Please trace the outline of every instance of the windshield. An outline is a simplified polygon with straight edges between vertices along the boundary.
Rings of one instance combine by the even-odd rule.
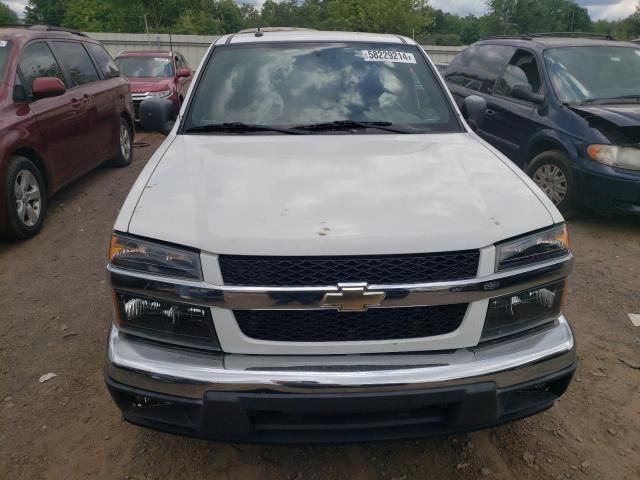
[[[626,97],[640,96],[640,49],[630,47],[610,46],[600,47],[567,47],[550,49],[545,51],[545,60],[552,85],[561,103],[576,104],[601,100],[611,100]]]
[[[116,59],[116,63],[120,71],[127,77],[144,77],[148,78],[159,77],[171,77],[174,75],[173,70],[173,66],[170,58],[162,57],[121,57]]]
[[[353,122],[382,122],[386,125],[405,126],[409,133],[422,133],[426,131],[460,131],[460,127],[444,92],[420,51],[414,46],[407,45],[302,43],[298,44],[280,44],[228,46],[216,48],[193,95],[183,131],[194,131],[203,126],[237,122],[261,126],[299,127],[334,122],[350,121],[344,128],[356,127]],[[389,130],[364,128],[364,133],[389,133]]]
[[[10,48],[10,42],[0,39],[0,80],[2,79],[5,65],[8,61]]]

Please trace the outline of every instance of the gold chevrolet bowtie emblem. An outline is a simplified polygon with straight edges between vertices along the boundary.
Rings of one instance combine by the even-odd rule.
[[[361,285],[341,284],[339,287],[339,292],[331,293],[327,293],[324,297],[322,303],[322,307],[335,308],[342,312],[364,312],[370,307],[375,306],[379,306],[385,298],[385,293],[377,291],[368,291],[367,285]]]

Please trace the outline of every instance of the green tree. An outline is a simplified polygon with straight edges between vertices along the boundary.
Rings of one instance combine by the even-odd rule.
[[[19,23],[16,13],[11,10],[7,5],[0,1],[0,25],[10,25]]]
[[[424,0],[328,0],[327,8],[330,21],[334,28],[346,30],[380,32],[401,34],[410,36],[419,35],[428,31],[433,23],[433,11]]]
[[[267,0],[263,5],[261,14],[262,18],[263,26],[275,27],[280,26],[297,27],[301,27],[303,22],[301,16],[301,10],[296,0],[284,0],[280,2],[277,2],[273,0]],[[310,25],[307,21],[306,26]]]
[[[249,4],[243,4],[240,8],[243,19],[244,27],[247,28],[256,28],[261,26],[261,14],[259,10],[253,5]]]
[[[63,26],[84,31],[102,32],[133,33],[144,31],[144,8],[141,0],[67,0],[66,9]]]
[[[59,26],[62,24],[65,14],[66,0],[30,0],[25,9],[25,23],[30,24],[43,24],[55,26]]]
[[[223,32],[223,27],[221,21],[213,16],[211,12],[207,12],[188,10],[180,15],[171,29],[172,33],[181,34],[215,35],[222,34]]]
[[[217,1],[213,1],[211,7],[213,16],[221,22],[223,33],[233,33],[243,29],[245,25],[243,14],[239,6],[232,0],[221,0]]]
[[[541,32],[591,31],[591,21],[587,9],[579,6],[573,0],[488,0],[487,4],[489,8],[489,26],[493,33],[502,34],[519,34]]]

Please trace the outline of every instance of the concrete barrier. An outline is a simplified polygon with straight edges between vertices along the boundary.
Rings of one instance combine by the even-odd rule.
[[[100,41],[114,57],[124,50],[168,50],[170,46],[169,34],[149,34],[106,33],[88,32],[87,34],[93,38]],[[171,39],[174,49],[183,54],[192,68],[197,66],[212,42],[216,40],[219,36],[195,35],[172,35]],[[435,63],[448,63],[465,47],[439,46],[427,45],[423,47]]]

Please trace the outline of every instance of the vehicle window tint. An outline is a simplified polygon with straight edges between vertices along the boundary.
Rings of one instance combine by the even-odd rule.
[[[31,87],[35,78],[44,77],[56,77],[65,82],[65,80],[60,67],[47,44],[43,42],[38,42],[27,45],[24,50],[19,64],[24,78],[24,87],[27,95],[31,95]]]
[[[133,56],[129,57],[120,57],[115,60],[123,76],[137,78],[148,78],[171,77],[174,75],[174,71],[173,64],[170,57],[140,57]]]
[[[94,82],[99,79],[97,71],[91,59],[82,44],[74,42],[53,42],[57,54],[59,54],[61,61],[71,77],[74,85],[78,86]]]
[[[539,93],[542,87],[542,84],[536,59],[533,53],[525,50],[518,50],[508,64],[502,77],[495,88],[495,94],[509,97],[515,84],[530,84],[534,93]]]
[[[598,46],[563,47],[546,50],[544,54],[546,66],[552,86],[561,102],[570,104],[613,100],[630,101],[635,103],[635,99],[640,95],[640,49],[633,46],[613,46],[604,45]]]
[[[446,96],[429,65],[416,47],[408,45],[301,43],[297,44],[252,46],[230,46],[216,50],[210,59],[203,78],[191,102],[190,114],[185,123],[187,129],[210,124],[240,122],[264,125],[296,126],[347,120],[373,122],[388,122],[413,128],[416,132],[433,131],[459,131],[459,126]],[[389,60],[385,61],[381,55],[387,55]]]
[[[483,93],[488,94],[492,93],[497,80],[514,51],[513,47],[502,45],[472,45],[459,54],[451,63],[445,71],[445,77],[449,82]]]
[[[14,84],[14,90],[13,95],[14,101],[19,102],[24,102],[28,101],[28,97],[20,76],[20,75],[16,74]]]
[[[102,73],[105,78],[112,78],[120,76],[120,73],[114,61],[107,51],[100,45],[91,43],[87,43],[86,45],[96,61]]]
[[[11,47],[11,42],[4,40],[0,40],[0,81],[2,80],[3,74],[6,63],[8,63],[9,54]]]

